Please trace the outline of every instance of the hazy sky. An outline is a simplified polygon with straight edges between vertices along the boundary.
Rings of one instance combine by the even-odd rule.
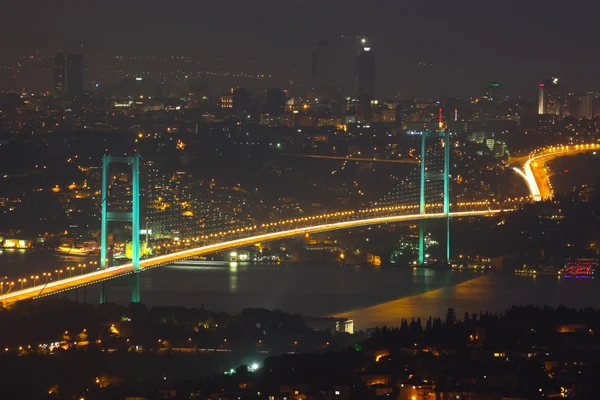
[[[572,90],[599,90],[600,57],[597,44],[600,37],[600,2],[593,0],[419,0],[306,0],[302,1],[134,0],[4,0],[2,6],[2,17],[0,25],[0,44],[6,53],[38,49],[50,53],[58,49],[71,50],[83,45],[87,53],[133,54],[176,54],[207,58],[222,57],[235,60],[252,59],[260,65],[282,71],[296,71],[299,81],[308,77],[311,51],[318,39],[329,39],[344,83],[351,78],[357,36],[368,36],[377,58],[377,92],[386,95],[400,92],[408,96],[479,95],[487,80],[499,80],[504,93],[534,97],[538,81],[545,77],[559,76],[564,84]]]

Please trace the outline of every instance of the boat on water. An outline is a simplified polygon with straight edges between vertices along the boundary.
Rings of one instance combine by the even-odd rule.
[[[578,259],[576,260],[569,260],[565,263],[565,267],[561,271],[562,276],[565,278],[593,278],[595,273],[596,267],[597,264],[595,260],[587,259]]]
[[[451,262],[451,268],[454,270],[473,270],[482,271],[492,269],[488,262],[480,261],[475,261],[467,260],[465,261]]]
[[[421,264],[412,262],[414,263],[410,264],[410,266],[414,269],[446,269],[451,267],[451,264],[443,262],[444,261],[433,261],[435,262],[425,263]]]
[[[94,247],[73,245],[73,246],[65,244],[66,245],[62,245],[55,249],[55,253],[62,255],[75,256],[87,256],[91,254],[95,249]]]
[[[515,274],[524,275],[560,275],[561,271],[560,268],[553,265],[541,265],[529,266],[525,265],[523,268],[514,270]]]

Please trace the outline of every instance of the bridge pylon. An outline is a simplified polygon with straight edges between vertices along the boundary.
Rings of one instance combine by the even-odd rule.
[[[420,201],[419,208],[420,214],[427,214],[426,182],[436,180],[443,180],[443,212],[446,217],[446,262],[450,263],[450,133],[448,129],[441,131],[431,132],[426,130],[422,131],[421,142],[420,186]],[[427,170],[427,143],[429,138],[442,138],[444,146],[444,164],[442,173]],[[419,228],[419,251],[418,264],[425,264],[425,228],[426,220],[421,220]]]
[[[109,267],[108,251],[108,222],[131,222],[132,264],[134,272],[130,282],[132,293],[132,302],[140,302],[140,291],[139,276],[141,248],[140,243],[140,187],[139,172],[140,158],[139,154],[135,153],[131,156],[113,156],[107,153],[103,155],[102,178],[102,189],[101,194],[102,198],[101,215],[101,250],[100,254],[101,260],[100,265],[101,269],[105,269]],[[132,170],[132,208],[131,212],[114,211],[114,212],[108,211],[108,199],[109,189],[108,185],[109,169],[109,164],[127,164],[131,166]],[[100,303],[104,303],[106,299],[106,294],[103,282],[100,293]]]

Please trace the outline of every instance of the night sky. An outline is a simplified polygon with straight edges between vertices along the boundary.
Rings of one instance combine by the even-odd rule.
[[[10,54],[35,50],[50,54],[58,49],[73,51],[83,46],[87,54],[151,55],[158,54],[186,55],[207,59],[220,57],[235,61],[252,60],[263,67],[281,72],[302,82],[308,82],[311,51],[319,39],[329,39],[336,62],[336,75],[340,85],[350,88],[359,35],[369,38],[377,59],[377,96],[390,96],[399,93],[402,97],[479,96],[488,79],[500,82],[503,94],[535,98],[537,82],[546,77],[558,75],[565,86],[574,91],[599,90],[600,55],[598,50],[600,2],[591,0],[503,0],[434,0],[408,1],[404,0],[288,1],[258,0],[253,1],[153,0],[31,0],[5,1],[2,5],[2,20],[0,26],[0,41],[3,51]]]

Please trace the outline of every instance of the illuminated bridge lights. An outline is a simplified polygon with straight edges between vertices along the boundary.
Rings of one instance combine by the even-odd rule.
[[[555,157],[576,154],[585,151],[596,150],[600,149],[600,143],[584,143],[580,144],[553,146],[537,149],[529,154],[529,158],[525,163],[522,170],[515,167],[512,169],[524,179],[528,186],[531,196],[534,201],[539,201],[552,196],[552,187],[548,183],[548,189],[542,194],[539,184],[541,183],[536,180],[534,169],[543,167],[544,164],[543,159],[547,157]],[[544,168],[541,169],[540,176],[543,172],[543,179],[548,182],[549,178]],[[543,161],[538,163],[537,161]]]
[[[430,213],[428,214],[415,214],[372,217],[363,219],[326,223],[268,233],[259,234],[212,244],[140,260],[140,270],[145,270],[172,263],[181,260],[263,242],[304,235],[363,226],[416,220],[446,218],[446,213]],[[28,288],[0,295],[0,302],[9,303],[46,296],[124,276],[135,272],[130,263],[80,275],[69,277]],[[488,210],[479,211],[467,211],[450,213],[452,217],[486,216],[495,214],[503,211],[502,209]]]
[[[307,223],[330,218],[356,218],[358,215],[395,212],[401,210],[416,210],[420,207],[417,203],[412,205],[405,205],[381,207],[366,209],[355,211],[348,211],[331,213],[312,216],[302,217],[260,224],[260,230],[257,225],[232,229],[225,231],[210,233],[195,237],[193,240],[197,242],[204,240],[221,239],[227,236],[234,236],[243,233],[258,230],[265,232],[269,232],[273,229],[281,229],[285,227],[289,227],[293,224]],[[458,203],[452,206],[467,207],[491,207],[493,203],[488,200],[484,201],[475,201]],[[427,209],[432,209],[442,207],[444,203],[433,203],[425,205]]]
[[[196,242],[207,241],[213,239],[223,239],[227,236],[236,237],[242,234],[252,231],[261,231],[264,233],[270,232],[276,229],[291,228],[293,224],[309,223],[325,219],[327,223],[329,218],[337,218],[338,222],[345,218],[357,218],[359,215],[396,212],[402,210],[413,211],[419,208],[418,204],[412,205],[405,205],[382,207],[352,211],[338,212],[306,217],[302,217],[260,224],[260,229],[257,225],[232,229],[225,231],[210,233],[194,237],[192,240]],[[507,203],[511,201],[524,201],[523,197],[520,199],[515,198],[502,202],[478,201],[464,202],[453,204],[451,206],[466,207],[492,207],[492,203],[498,205]],[[444,203],[433,203],[426,206],[427,209],[432,209],[442,207]],[[184,243],[191,243],[188,238]],[[497,208],[503,208],[498,206]]]

